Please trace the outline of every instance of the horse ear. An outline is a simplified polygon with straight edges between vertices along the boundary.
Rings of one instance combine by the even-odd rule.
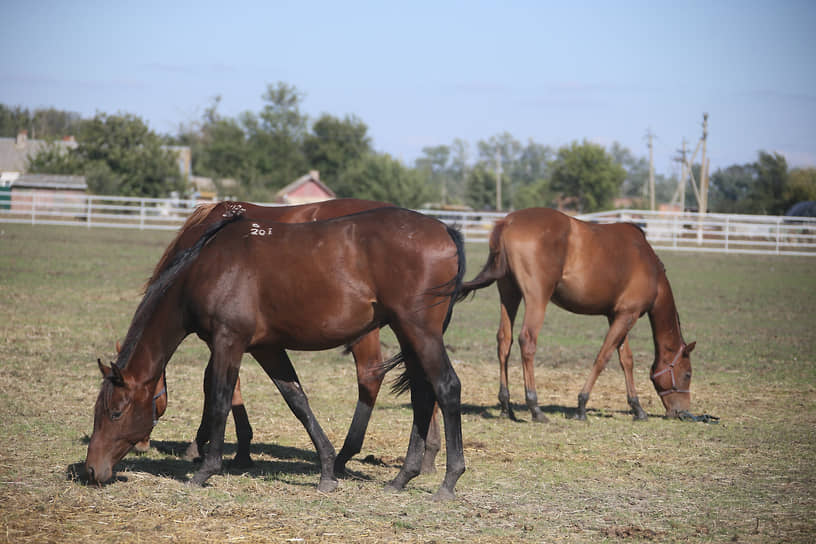
[[[692,352],[696,345],[696,341],[694,341],[687,345],[684,349],[684,351],[687,357]]]
[[[121,369],[115,364],[111,364],[111,373],[110,378],[114,384],[119,386],[124,385],[124,379],[121,373]]]
[[[105,366],[101,361],[102,360],[98,358],[97,363],[98,361],[98,366],[103,376],[103,378],[105,378],[111,373],[111,369],[110,368]]]
[[[117,340],[115,345],[117,354],[121,352],[121,346],[119,341]]]

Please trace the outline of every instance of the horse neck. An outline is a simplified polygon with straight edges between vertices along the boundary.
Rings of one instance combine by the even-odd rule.
[[[177,298],[178,289],[172,289],[151,301],[149,291],[137,310],[116,363],[138,384],[155,384],[161,377],[167,363],[175,350],[187,334],[183,326],[183,320]]]
[[[683,341],[678,314],[670,285],[664,273],[661,272],[658,284],[658,292],[653,306],[649,314],[655,349],[655,364],[667,356],[673,357],[675,352],[682,346]]]

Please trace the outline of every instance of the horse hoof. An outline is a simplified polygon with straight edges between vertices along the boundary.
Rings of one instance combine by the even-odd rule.
[[[188,481],[188,486],[192,487],[197,488],[203,487],[204,483],[205,483],[209,476],[205,475],[201,475],[197,473]]]
[[[573,420],[582,421],[587,421],[587,417],[585,413],[576,413],[572,418]]]
[[[531,415],[533,422],[547,423],[550,421],[549,420],[542,412],[538,411],[536,412],[532,412]]]
[[[253,467],[254,463],[251,458],[247,454],[246,456],[242,455],[236,455],[231,462],[231,466],[235,468],[244,469]]]
[[[451,490],[444,488],[440,487],[434,495],[432,496],[432,500],[436,502],[443,502],[450,501],[455,499],[455,493]]]
[[[428,466],[423,465],[421,468],[420,473],[422,475],[435,474],[437,471],[436,467],[433,463]]]
[[[317,488],[319,492],[328,493],[332,492],[336,490],[338,486],[338,481],[330,479],[321,479],[319,483]]]
[[[391,482],[390,482],[384,486],[384,490],[389,493],[398,493],[403,491],[404,487],[397,484],[393,481]]]
[[[636,414],[633,416],[633,420],[636,421],[644,421],[648,420],[648,415],[644,413],[640,414]]]

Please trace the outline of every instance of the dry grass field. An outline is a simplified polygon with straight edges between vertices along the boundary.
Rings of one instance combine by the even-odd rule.
[[[719,424],[691,423],[662,419],[662,406],[648,379],[653,350],[648,320],[642,319],[632,333],[636,384],[649,421],[633,422],[627,410],[622,372],[614,358],[594,388],[587,422],[570,420],[580,389],[606,330],[605,318],[572,315],[551,306],[539,342],[536,370],[539,399],[550,423],[532,423],[524,405],[518,349],[514,346],[510,388],[518,423],[499,418],[495,334],[498,321],[498,297],[493,287],[458,305],[445,341],[463,386],[463,430],[467,471],[457,484],[457,500],[440,504],[429,500],[442,479],[444,453],[437,461],[439,473],[417,477],[403,493],[387,493],[382,486],[396,475],[407,445],[411,416],[408,400],[382,389],[361,454],[348,463],[350,474],[332,494],[317,492],[318,461],[309,438],[257,364],[247,356],[241,369],[244,394],[255,433],[251,470],[227,470],[197,489],[186,484],[196,467],[180,457],[200,420],[206,347],[196,338],[187,338],[168,366],[169,408],[154,432],[151,451],[142,455],[130,454],[119,464],[116,481],[100,488],[76,481],[76,469],[84,461],[100,379],[95,359],[112,360],[116,340],[123,338],[140,297],[140,289],[173,233],[0,224],[0,543],[129,542],[812,542],[816,540],[816,263],[813,259],[682,253],[662,253],[681,314],[685,339],[698,341],[693,355],[692,412],[720,416]],[[356,379],[351,357],[338,351],[291,354],[316,415],[336,448],[341,446],[356,403]],[[486,245],[468,244],[468,279],[485,261]],[[228,456],[235,452],[232,422],[227,425]],[[383,334],[386,353],[397,350],[392,336]]]

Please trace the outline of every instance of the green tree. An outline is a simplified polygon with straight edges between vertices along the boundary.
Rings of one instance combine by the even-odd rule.
[[[620,196],[645,200],[648,196],[648,190],[649,168],[648,161],[642,157],[635,157],[629,149],[621,145],[617,142],[613,142],[609,152],[616,163],[623,167],[626,172],[626,176],[622,184]]]
[[[367,132],[369,127],[355,116],[347,116],[343,120],[324,113],[313,125],[311,132],[304,137],[303,148],[305,159],[310,169],[318,170],[322,179],[331,185],[341,175],[344,170],[371,152],[371,142]]]
[[[20,131],[26,130],[31,139],[57,140],[69,135],[76,135],[81,121],[81,116],[77,113],[60,110],[53,108],[38,109],[31,111],[20,106],[10,107],[0,103],[0,137],[16,137]]]
[[[748,197],[752,212],[773,215],[783,215],[787,207],[784,195],[788,179],[788,171],[786,159],[780,153],[770,153],[760,150],[758,159],[754,165],[756,172],[755,182]]]
[[[183,189],[183,184],[174,153],[163,148],[161,139],[147,127],[140,118],[128,114],[114,115],[99,113],[92,119],[81,123],[76,147],[63,153],[55,146],[49,146],[29,162],[32,171],[47,173],[84,174],[90,191],[99,194],[115,194],[127,196],[159,197],[168,195],[171,191]]]
[[[448,194],[448,188],[450,184],[450,173],[448,167],[451,151],[450,147],[443,145],[428,147],[422,148],[423,156],[419,158],[415,161],[415,167],[425,175],[427,184],[435,189],[434,192],[440,195],[440,200],[443,205],[448,203],[449,199]]]
[[[241,121],[246,134],[252,162],[258,179],[252,181],[254,193],[259,194],[262,189],[269,196],[278,189],[293,181],[306,172],[308,168],[303,151],[303,143],[307,130],[308,117],[299,110],[303,94],[294,87],[282,82],[269,86],[262,97],[266,104],[259,114],[244,113]]]
[[[490,167],[488,163],[480,162],[468,171],[467,180],[466,201],[468,205],[477,210],[496,210],[496,171]],[[508,177],[502,175],[502,193],[503,209],[507,209],[509,205],[509,185],[510,181]]]
[[[369,199],[392,203],[403,207],[414,208],[420,207],[426,202],[431,193],[430,188],[426,185],[424,176],[415,169],[405,167],[397,160],[386,154],[380,154],[370,153],[350,166],[342,174],[335,187],[335,191],[339,197],[349,197]]]
[[[795,169],[790,172],[787,185],[783,193],[783,198],[786,203],[786,209],[795,204],[802,201],[816,201],[816,168],[800,168]]]
[[[579,212],[591,212],[610,207],[614,196],[618,194],[627,173],[601,146],[584,141],[581,145],[576,142],[559,149],[556,159],[553,164],[551,188],[566,199],[574,200]]]
[[[755,170],[752,164],[732,165],[724,169],[719,169],[711,175],[709,182],[709,211],[719,213],[746,213],[750,211],[748,198],[755,181]]]
[[[516,209],[532,207],[548,206],[552,205],[554,195],[550,189],[551,166],[553,155],[552,149],[548,146],[543,146],[531,140],[522,150],[518,159],[514,164],[511,173],[511,177],[516,183],[516,188],[513,192],[512,206]]]

